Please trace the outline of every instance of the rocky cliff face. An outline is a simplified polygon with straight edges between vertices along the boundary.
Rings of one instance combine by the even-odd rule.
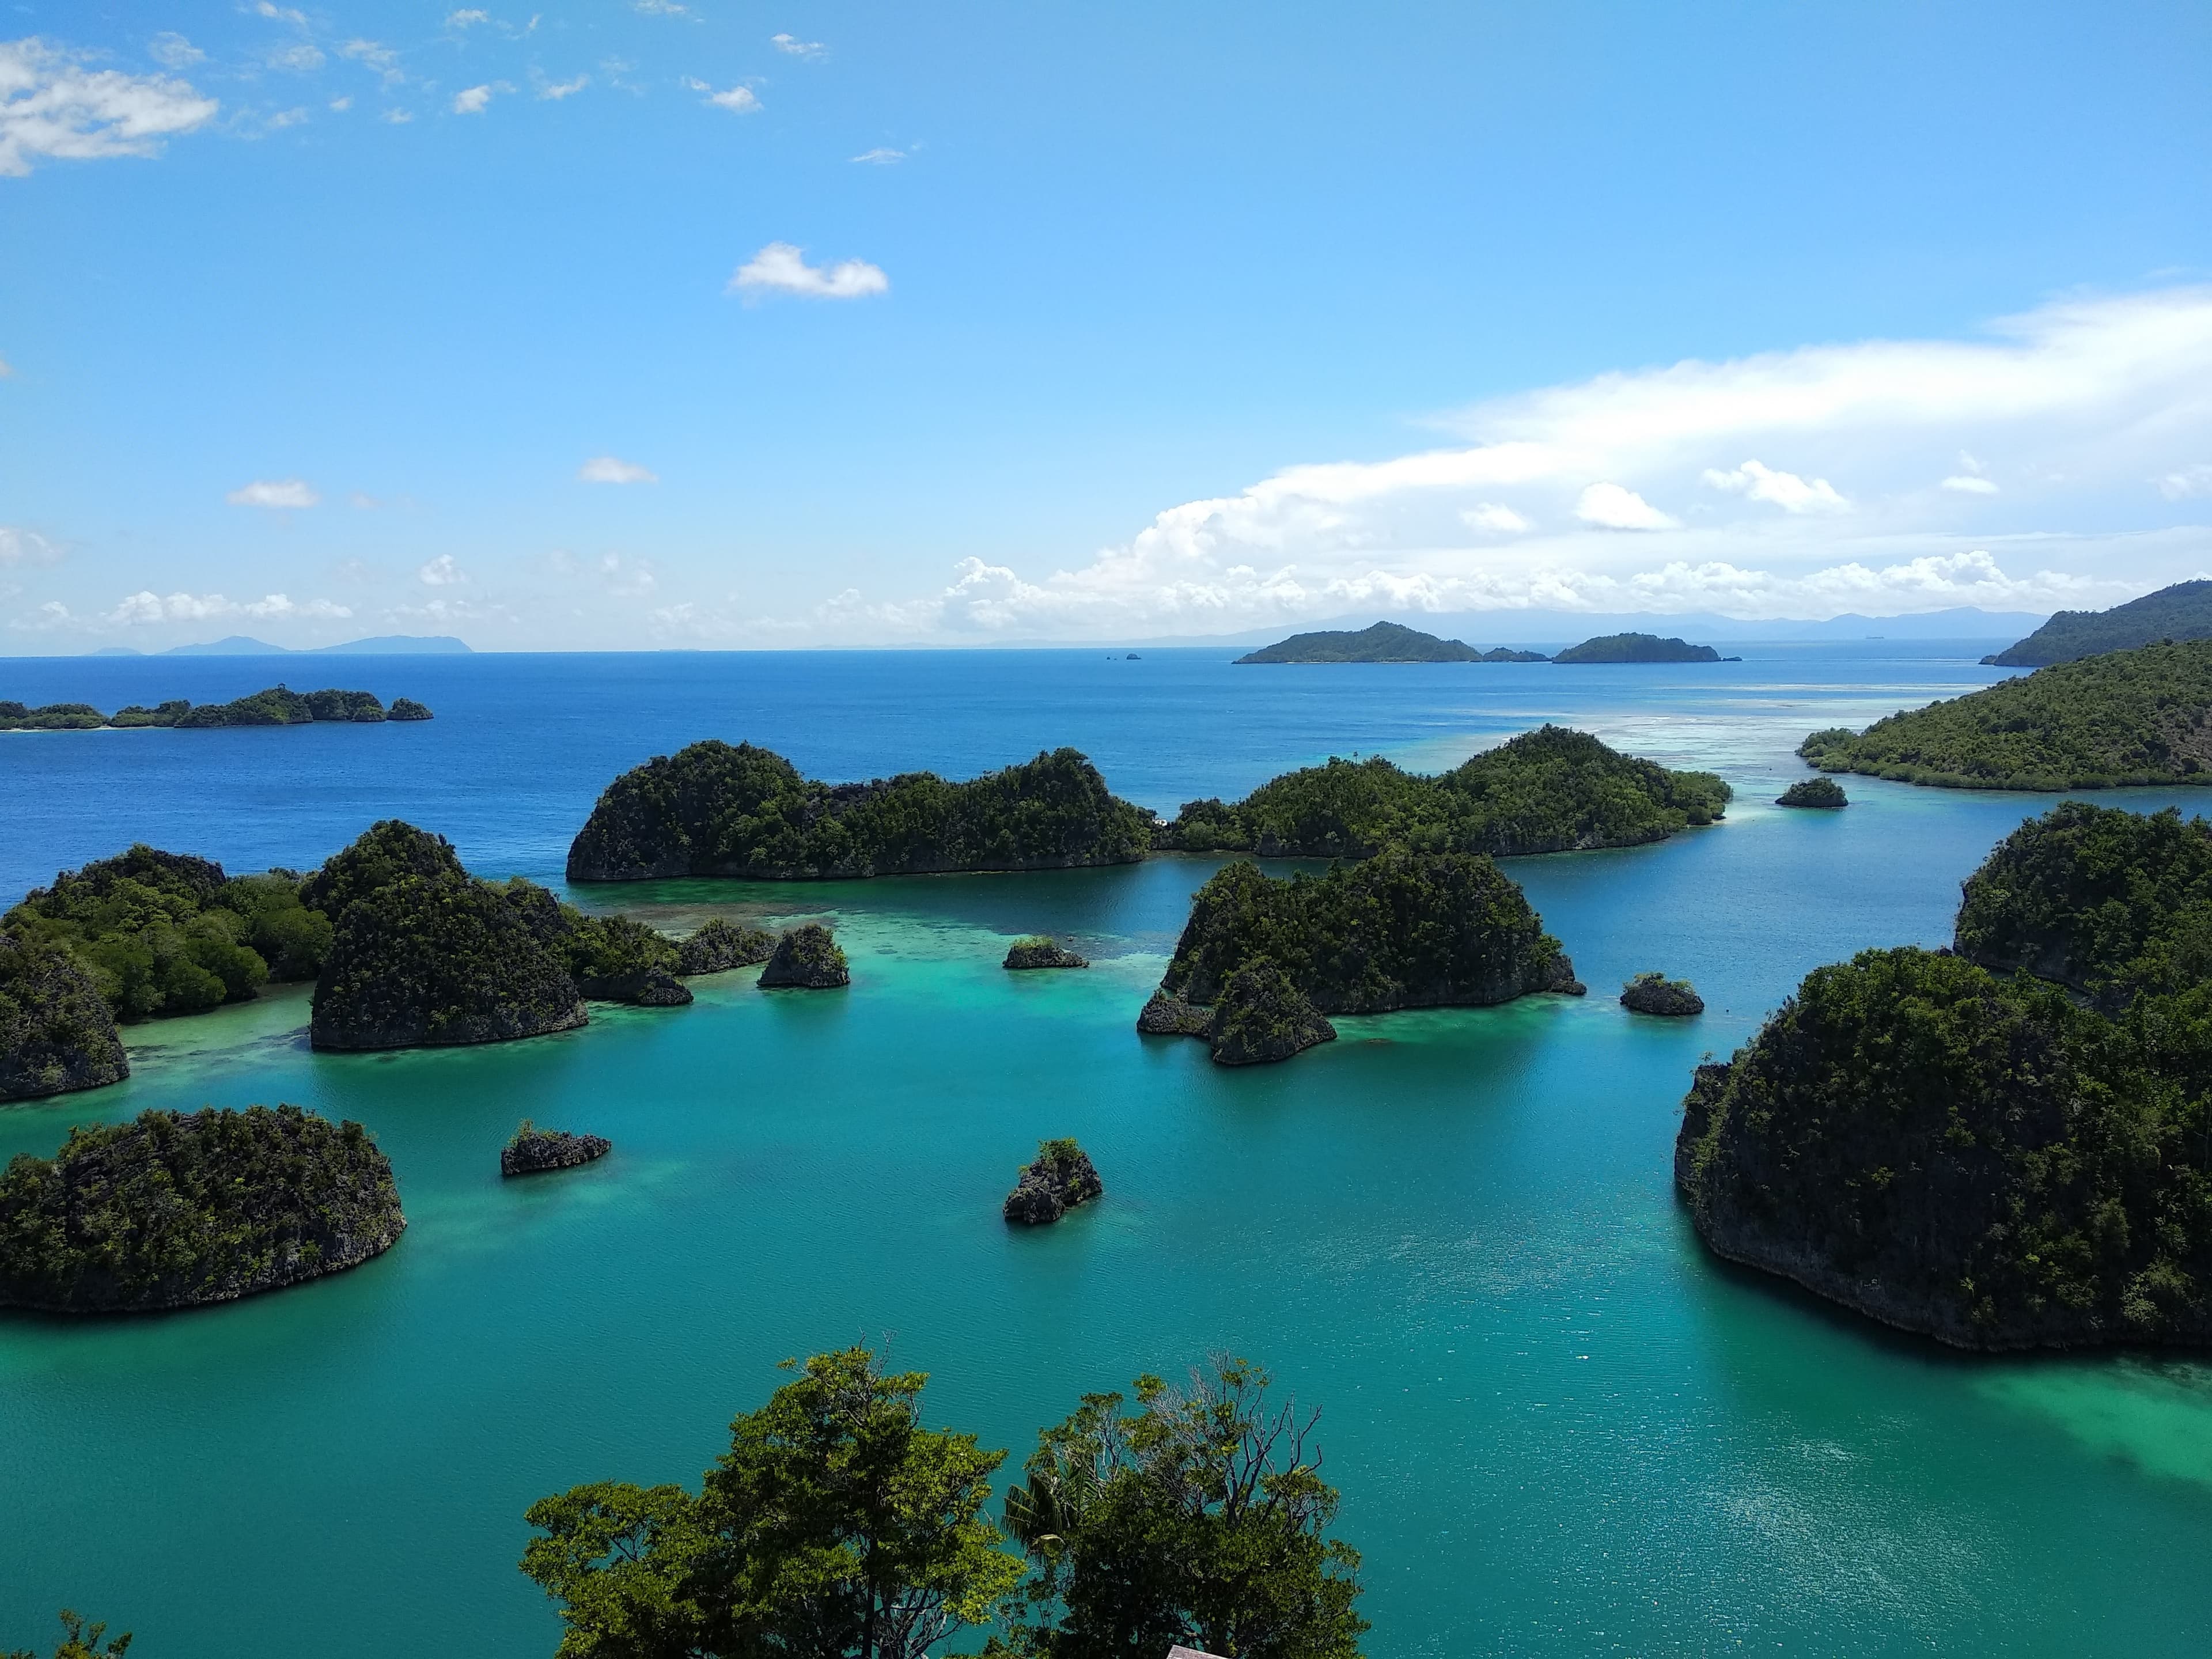
[[[76,1128],[52,1160],[19,1156],[0,1178],[0,1305],[70,1313],[145,1312],[229,1301],[356,1266],[392,1246],[405,1226],[388,1162],[357,1123],[332,1124],[292,1106],[243,1111],[147,1112],[131,1123]]]
[[[677,974],[684,976],[708,975],[765,963],[774,951],[775,939],[761,928],[735,925],[717,915],[702,925],[692,935],[678,943]]]
[[[829,928],[811,922],[783,933],[757,981],[763,988],[834,988],[848,984],[850,976],[845,955],[835,941]]]
[[[0,1101],[35,1098],[100,1086],[124,1079],[130,1070],[112,1012],[91,978],[58,946],[26,941],[0,931]]]
[[[1676,1145],[1675,1178],[1702,1239],[1720,1255],[1779,1274],[1878,1320],[1960,1346],[1984,1350],[2212,1342],[2212,1229],[2199,1198],[2206,1182],[2196,1106],[2128,1032],[2029,978],[2001,978],[1951,955],[1906,949],[1864,952],[1850,963],[1818,969],[1729,1065],[1699,1066]]]
[[[1640,975],[1625,985],[1618,1000],[1632,1012],[1661,1017],[1689,1017],[1702,1014],[1706,1005],[1687,981],[1670,981],[1656,972]]]
[[[1211,1037],[1214,1014],[1211,1007],[1196,1005],[1162,991],[1155,991],[1138,1016],[1137,1029],[1141,1034]]]
[[[1060,946],[1048,937],[1018,939],[1009,950],[1002,964],[1008,970],[1022,970],[1086,968],[1090,965],[1085,958]]]
[[[1218,1065],[1238,1066],[1283,1061],[1315,1045],[1336,1040],[1335,1030],[1274,963],[1261,959],[1247,963],[1229,975],[1213,1012],[1212,1057]]]
[[[605,1156],[611,1148],[611,1142],[600,1136],[538,1129],[526,1121],[501,1152],[501,1164],[502,1177],[555,1171],[580,1166]]]
[[[1021,1171],[1017,1186],[1004,1202],[1003,1215],[1009,1223],[1027,1225],[1047,1224],[1058,1220],[1069,1209],[1103,1196],[1103,1184],[1090,1158],[1074,1140],[1065,1139],[1042,1142],[1038,1158]]]

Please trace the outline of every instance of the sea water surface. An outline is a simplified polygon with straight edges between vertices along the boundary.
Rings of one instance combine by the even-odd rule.
[[[1960,880],[2044,798],[1928,791],[1852,778],[1841,814],[1773,808],[1801,735],[1990,683],[1973,644],[1747,647],[1736,665],[1573,669],[1541,665],[1236,668],[1223,651],[801,654],[0,662],[0,696],[117,702],[239,696],[278,677],[422,697],[439,715],[425,726],[0,735],[0,902],[137,838],[246,868],[313,864],[384,815],[447,833],[478,873],[553,880],[595,793],[622,769],[698,737],[749,738],[832,780],[927,767],[956,777],[1066,743],[1089,752],[1118,792],[1163,811],[1340,752],[1437,769],[1548,718],[1736,785],[1727,822],[1653,848],[1508,861],[1594,994],[1339,1022],[1342,1039],[1284,1066],[1224,1072],[1197,1045],[1131,1029],[1212,860],[1169,857],[1111,870],[795,885],[671,881],[573,895],[680,927],[709,910],[833,921],[854,963],[848,992],[763,994],[743,973],[697,981],[688,1009],[598,1008],[582,1031],[480,1049],[336,1057],[307,1050],[305,990],[131,1031],[134,1076],[114,1089],[0,1109],[0,1156],[53,1151],[71,1125],[167,1108],[287,1100],[367,1124],[392,1158],[411,1226],[393,1250],[356,1272],[223,1308],[118,1322],[0,1316],[0,1647],[46,1639],[63,1604],[136,1630],[145,1659],[547,1655],[558,1620],[515,1565],[532,1499],[583,1480],[692,1480],[780,1379],[776,1360],[865,1340],[930,1375],[927,1413],[1022,1456],[1085,1393],[1237,1351],[1323,1413],[1320,1439],[1364,1571],[1371,1655],[1799,1653],[2201,1654],[2212,1626],[2212,1371],[2149,1353],[1977,1360],[1896,1335],[1703,1254],[1670,1193],[1670,1147],[1691,1066],[1743,1041],[1810,968],[1874,945],[1945,942]],[[1051,1230],[1009,1231],[997,1205],[1039,1137],[1074,1133],[1095,1156],[1108,1195]],[[559,1177],[502,1183],[496,1151],[522,1116],[612,1138],[609,1158]],[[1647,967],[1695,980],[1710,1007],[1697,1021],[1636,1020],[1609,994]],[[1009,975],[997,965],[1010,935],[1072,935],[1089,971]],[[2142,810],[2197,796],[2132,790],[2102,798]]]

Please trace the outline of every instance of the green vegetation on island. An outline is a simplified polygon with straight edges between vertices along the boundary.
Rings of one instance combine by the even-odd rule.
[[[2053,615],[2043,626],[2001,653],[1982,659],[1984,665],[2011,667],[2043,667],[2120,650],[2134,649],[2160,641],[2193,641],[2212,637],[2212,580],[2180,582],[2104,611],[2061,611]]]
[[[1040,1141],[1037,1158],[1020,1170],[1016,1186],[1003,1202],[1002,1215],[1007,1222],[1026,1225],[1048,1224],[1061,1218],[1066,1211],[1103,1196],[1103,1183],[1090,1158],[1072,1137]]]
[[[1571,665],[1611,664],[1711,663],[1724,660],[1712,647],[1689,644],[1679,638],[1632,632],[1592,638],[1559,653],[1551,659],[1555,663]]]
[[[1090,963],[1079,954],[1061,946],[1049,935],[1033,935],[1018,939],[1008,950],[1002,964],[1008,970],[1027,970],[1088,968]]]
[[[294,692],[281,684],[225,703],[193,705],[185,700],[167,700],[155,706],[129,705],[109,716],[84,703],[64,703],[31,708],[15,701],[0,701],[0,730],[75,730],[157,727],[183,729],[301,725],[313,723],[380,723],[390,720],[420,720],[432,719],[431,710],[412,698],[396,698],[389,712],[372,692],[331,688],[307,693]]]
[[[1390,849],[1363,863],[1334,865],[1325,873],[1273,879],[1246,860],[1227,864],[1200,890],[1160,988],[1168,998],[1200,1006],[1215,1005],[1237,969],[1262,960],[1271,963],[1313,1007],[1324,1013],[1364,1013],[1437,1006],[1488,1006],[1540,991],[1582,993],[1568,958],[1516,885],[1486,856]]]
[[[1045,1431],[1005,1503],[1005,1531],[988,1516],[992,1478],[1006,1458],[967,1434],[926,1426],[920,1407],[926,1374],[887,1372],[874,1354],[860,1348],[812,1357],[760,1407],[732,1420],[729,1449],[691,1489],[605,1480],[576,1486],[532,1505],[522,1569],[560,1607],[560,1659],[919,1659],[957,1647],[1009,1659],[1156,1659],[1178,1645],[1257,1659],[1359,1659],[1358,1553],[1329,1535],[1340,1494],[1320,1479],[1315,1413],[1270,1401],[1267,1375],[1243,1360],[1224,1358],[1178,1389],[1152,1376],[1137,1379],[1134,1410],[1119,1392],[1086,1395],[1070,1418]]]
[[[356,1050],[475,1043],[543,1034],[586,1024],[588,1014],[561,951],[562,916],[550,893],[524,880],[495,886],[469,877],[448,842],[398,820],[376,823],[307,884],[308,893],[326,898],[336,914],[335,937],[313,995],[311,1035],[317,1049]]]
[[[19,1154],[0,1176],[0,1305],[70,1313],[140,1312],[228,1301],[356,1266],[391,1246],[405,1226],[388,1162],[359,1123],[332,1123],[291,1106],[188,1113],[148,1111],[131,1122],[75,1128],[52,1159]]]
[[[64,948],[85,969],[119,1019],[128,1023],[155,1016],[190,1013],[251,998],[265,981],[313,980],[331,948],[331,926],[322,908],[306,896],[300,877],[284,870],[232,878],[214,861],[137,845],[117,856],[58,874],[50,887],[34,890],[0,921],[6,932]]]
[[[786,932],[777,942],[757,982],[763,988],[836,988],[850,983],[848,960],[828,927],[817,923],[808,923]]]
[[[1234,659],[1237,665],[1544,661],[1543,653],[1496,648],[1486,653],[1455,639],[1447,640],[1399,624],[1381,621],[1363,630],[1325,630],[1300,634]]]
[[[1150,815],[1110,794],[1095,768],[1078,750],[1064,748],[964,782],[950,782],[927,772],[836,787],[805,778],[782,757],[751,744],[707,740],[626,772],[604,791],[568,855],[567,876],[571,882],[630,880],[676,876],[728,876],[762,879],[805,879],[966,871],[1042,869],[1129,862],[1142,858],[1149,840]]]
[[[1776,804],[1785,807],[1824,810],[1839,809],[1850,805],[1846,793],[1832,779],[1824,776],[1792,782],[1777,799]]]
[[[1619,1001],[1632,1012],[1661,1017],[1689,1017],[1703,1013],[1705,1004],[1688,981],[1670,980],[1658,971],[1648,971],[1638,975],[1624,985]]]
[[[502,1177],[514,1177],[533,1173],[551,1172],[576,1167],[605,1156],[611,1148],[611,1143],[603,1137],[538,1128],[530,1119],[525,1119],[501,1151],[501,1165]]]
[[[68,951],[57,945],[0,930],[0,1101],[30,1099],[101,1086],[126,1078],[130,1068],[111,1008],[91,976]]]
[[[1717,1254],[1778,1273],[1888,1323],[1975,1349],[2212,1343],[2212,982],[2206,980],[2208,829],[2169,811],[2147,817],[2069,802],[2008,839],[1966,884],[1955,954],[1908,948],[1874,951],[1814,973],[1731,1062],[1699,1067],[1676,1146],[1676,1179],[1700,1234]]]
[[[121,1659],[128,1651],[134,1639],[130,1632],[122,1632],[112,1638],[106,1638],[107,1626],[104,1622],[88,1624],[73,1610],[64,1608],[59,1614],[64,1637],[51,1659]],[[14,1649],[0,1659],[43,1659],[33,1649]]]
[[[1213,1062],[1231,1066],[1283,1061],[1308,1048],[1336,1039],[1337,1030],[1278,964],[1263,956],[1244,961],[1224,977],[1217,997],[1208,1032]]]
[[[688,976],[708,975],[766,962],[773,951],[776,939],[764,930],[754,927],[733,924],[720,916],[710,918],[689,937],[678,942],[677,974]]]
[[[2048,667],[1965,696],[1885,718],[1860,733],[1833,727],[1808,735],[1796,752],[1823,771],[1858,773],[1917,784],[1946,787],[2052,791],[2166,783],[2212,784],[2212,639],[2120,651]]]
[[[1154,832],[1155,846],[1189,852],[1249,852],[1262,856],[1368,857],[1389,845],[1504,856],[1633,845],[1662,840],[1688,826],[1710,824],[1722,817],[1733,792],[1712,773],[1676,771],[1618,752],[1590,735],[1547,724],[1474,757],[1454,770],[1433,776],[1405,772],[1386,759],[1336,760],[1279,776],[1235,805],[1211,799],[1187,803],[1173,823]]]

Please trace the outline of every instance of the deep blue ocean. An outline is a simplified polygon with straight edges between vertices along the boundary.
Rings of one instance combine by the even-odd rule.
[[[1885,1331],[1705,1255],[1672,1198],[1670,1146],[1692,1066],[1741,1043],[1810,968],[1875,945],[1946,942],[1960,880],[2045,797],[1929,791],[1854,778],[1840,814],[1774,808],[1801,736],[1990,684],[1990,641],[1756,646],[1718,665],[1231,667],[1225,650],[3,660],[0,697],[117,704],[334,684],[428,702],[428,725],[0,735],[0,899],[139,839],[245,869],[311,866],[387,815],[446,834],[477,873],[551,881],[599,790],[623,769],[699,738],[751,738],[830,781],[925,768],[960,777],[1066,744],[1090,754],[1116,792],[1162,812],[1335,754],[1377,753],[1430,770],[1548,720],[1666,763],[1719,770],[1738,790],[1726,823],[1650,848],[1507,861],[1593,994],[1339,1022],[1344,1038],[1284,1066],[1225,1073],[1196,1043],[1138,1037],[1131,1025],[1213,860],[1166,857],[1124,869],[797,885],[684,881],[581,891],[579,902],[683,926],[708,910],[832,921],[854,962],[848,994],[769,997],[726,975],[682,1011],[598,1009],[584,1030],[465,1052],[313,1055],[298,988],[210,1015],[131,1028],[134,1077],[117,1088],[0,1110],[0,1156],[53,1151],[70,1126],[161,1107],[288,1100],[366,1122],[392,1158],[411,1227],[387,1255],[352,1273],[228,1307],[127,1322],[0,1317],[0,1646],[46,1640],[63,1604],[140,1632],[133,1659],[550,1655],[558,1622],[515,1567],[531,1499],[585,1479],[695,1480],[791,1355],[870,1340],[930,1375],[927,1412],[1021,1458],[1082,1394],[1237,1350],[1317,1406],[1344,1536],[1364,1552],[1370,1655],[1815,1653],[2201,1654],[2212,1624],[2212,1370],[2154,1354],[1972,1360]],[[1038,1138],[1068,1133],[1094,1154],[1108,1196],[1054,1229],[1010,1233],[997,1204]],[[496,1150],[522,1116],[611,1137],[612,1157],[557,1179],[501,1183]],[[1650,967],[1695,981],[1710,1007],[1697,1021],[1636,1020],[1611,993]],[[997,964],[1012,934],[1070,933],[1096,963],[1087,973],[1008,975]],[[2199,805],[2188,792],[2126,791],[2112,804]]]

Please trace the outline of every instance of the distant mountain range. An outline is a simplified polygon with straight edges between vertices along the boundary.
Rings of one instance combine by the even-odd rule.
[[[325,647],[295,650],[242,635],[233,635],[215,641],[179,646],[153,654],[123,647],[105,647],[88,654],[112,657],[155,654],[188,656],[267,656],[303,654],[472,654],[471,647],[455,636],[380,635]]]
[[[1984,658],[1985,665],[2034,667],[2064,663],[2117,650],[2136,648],[2160,640],[2191,641],[2212,637],[2212,580],[2181,582],[2101,612],[2059,611],[2040,628],[2000,653]]]
[[[1824,620],[1786,619],[1753,622],[1712,613],[1589,613],[1540,610],[1402,613],[1392,620],[1477,646],[1541,645],[1554,651],[1576,641],[1612,634],[1652,632],[1723,643],[1767,643],[1874,638],[2011,642],[2043,624],[2045,613],[1991,612],[1972,606],[1887,617],[1850,614]],[[1283,637],[1279,625],[1218,635],[1137,638],[1114,642],[1118,647],[1249,647],[1269,645]],[[1358,629],[1373,614],[1321,622],[1320,629]],[[1069,641],[1021,641],[1022,645],[1066,648]]]

